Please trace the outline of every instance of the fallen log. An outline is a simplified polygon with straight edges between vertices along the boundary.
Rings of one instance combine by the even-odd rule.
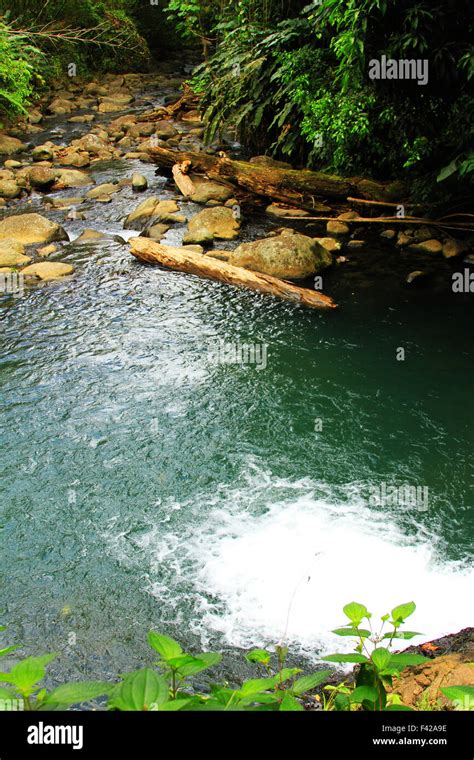
[[[199,105],[199,97],[192,92],[188,86],[185,86],[183,95],[174,103],[167,106],[161,106],[156,109],[140,114],[137,119],[138,123],[154,121],[161,119],[169,119],[177,116],[180,111],[194,109]]]
[[[329,310],[337,308],[336,304],[328,297],[316,291],[298,287],[287,282],[274,277],[231,265],[208,256],[190,251],[185,248],[174,248],[157,243],[141,237],[131,239],[131,252],[139,261],[149,264],[159,265],[169,269],[220,281],[231,285],[246,287],[252,290],[275,296],[291,302],[312,308],[324,310]]]
[[[171,167],[184,161],[190,161],[193,171],[204,173],[212,180],[229,182],[255,194],[314,212],[322,204],[316,199],[343,199],[360,193],[364,197],[368,197],[367,181],[359,178],[348,179],[315,171],[287,169],[233,160],[222,154],[217,156],[204,153],[182,152],[159,146],[150,146],[147,150],[152,160],[162,167]],[[381,198],[392,193],[390,184],[370,182],[370,198],[374,192]]]

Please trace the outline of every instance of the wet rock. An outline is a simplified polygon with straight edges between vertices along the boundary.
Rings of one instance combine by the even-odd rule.
[[[206,208],[195,216],[188,224],[188,230],[183,239],[183,244],[199,244],[212,242],[215,239],[233,240],[238,237],[240,229],[240,222],[235,218],[231,209],[222,206],[214,208]]]
[[[170,228],[170,226],[166,224],[155,224],[150,227],[140,234],[141,236],[150,238],[154,240],[159,241],[164,237]]]
[[[87,174],[78,170],[72,169],[62,169],[58,170],[57,183],[59,187],[56,189],[65,188],[70,188],[81,187],[93,184],[93,179]]]
[[[355,211],[347,211],[349,212],[345,212],[338,215],[337,219],[341,221],[351,221],[356,220],[360,218],[359,214]]]
[[[42,122],[43,120],[43,116],[42,112],[38,109],[31,109],[28,115],[28,122],[31,124],[36,125]]]
[[[326,229],[329,234],[340,235],[345,235],[349,234],[349,229],[348,225],[342,222],[336,220],[332,220],[327,223]]]
[[[412,231],[414,238],[417,242],[421,242],[428,241],[435,238],[436,234],[436,230],[433,229],[426,226],[422,226]]]
[[[55,262],[40,262],[29,265],[22,270],[22,274],[26,277],[36,277],[44,281],[49,281],[58,279],[73,274],[75,268],[70,264]]]
[[[68,119],[68,122],[73,123],[90,123],[94,121],[95,119],[95,115],[91,114],[86,114],[78,116],[72,117]]]
[[[365,240],[360,240],[354,239],[349,241],[348,240],[347,247],[349,249],[359,249],[363,248],[366,244]]]
[[[55,198],[46,197],[43,201],[50,206],[56,209],[68,209],[74,207],[83,203],[85,198],[79,197]]]
[[[233,191],[221,184],[209,180],[205,180],[194,175],[189,175],[197,191],[190,197],[190,201],[200,204],[205,204],[211,200],[221,203],[225,203],[231,198]]]
[[[166,140],[175,137],[178,133],[177,129],[173,125],[170,121],[165,120],[161,120],[154,123],[154,133],[159,139]]]
[[[403,231],[398,234],[396,245],[399,247],[404,247],[408,245],[413,242],[413,237],[406,235]]]
[[[313,239],[321,245],[321,246],[331,253],[337,252],[341,250],[342,246],[341,241],[331,237],[318,237]]]
[[[26,245],[37,243],[48,243],[63,240],[68,240],[68,236],[64,229],[57,224],[36,213],[11,216],[0,221],[0,240],[7,240],[11,239]]]
[[[120,191],[121,187],[119,185],[110,183],[104,183],[106,184],[99,185],[86,193],[86,198],[93,199],[102,199],[107,198],[112,195]]]
[[[132,186],[135,191],[140,192],[147,190],[148,186],[148,181],[146,177],[137,173],[135,173],[132,178]]]
[[[0,154],[5,155],[12,155],[19,152],[25,151],[27,147],[20,139],[3,134],[0,134]]]
[[[0,180],[0,197],[6,199],[15,199],[21,195],[21,187],[19,187],[16,181],[12,180]]]
[[[42,247],[38,249],[37,250],[37,254],[42,258],[47,258],[58,250],[57,246],[54,244],[50,244],[50,245]]]
[[[184,251],[188,250],[191,252],[200,254],[204,254],[204,250],[203,246],[199,245],[194,245],[190,244],[192,245],[186,245],[182,247]]]
[[[435,255],[441,253],[443,247],[441,242],[434,239],[424,241],[410,244],[408,249],[415,252],[431,254]]]
[[[230,254],[229,263],[283,279],[297,280],[304,279],[326,268],[332,264],[332,255],[314,239],[301,234],[294,234],[260,240],[240,245]]]
[[[281,161],[276,160],[268,156],[265,155],[261,156],[257,156],[249,158],[249,162],[263,167],[285,169],[292,169],[291,164]]]
[[[72,100],[67,99],[63,97],[59,98],[59,97],[53,100],[49,105],[47,110],[50,114],[57,115],[64,115],[76,110],[77,106]]]
[[[302,209],[284,206],[276,203],[271,203],[266,209],[266,213],[271,216],[282,217],[294,217],[294,218],[310,216],[309,212]]]
[[[444,258],[448,259],[460,256],[466,251],[467,246],[462,242],[458,241],[454,239],[449,239],[443,244],[442,251]]]
[[[31,187],[36,188],[43,189],[47,188],[55,182],[57,174],[55,170],[45,166],[35,166],[29,170],[28,177]]]
[[[49,145],[45,144],[45,145],[36,146],[32,151],[31,156],[32,154],[33,161],[39,162],[42,161],[50,161],[54,160],[54,153],[53,148]]]
[[[422,270],[416,270],[409,273],[406,278],[406,283],[410,285],[414,284],[418,284],[423,281],[428,277],[428,273]]]
[[[128,133],[131,138],[149,137],[155,133],[155,127],[154,123],[136,123],[128,127]]]
[[[11,170],[16,169],[21,169],[23,166],[22,162],[21,162],[11,159],[4,161],[4,165],[5,169]]]
[[[101,113],[111,113],[124,110],[133,100],[133,96],[122,94],[117,94],[115,95],[100,97],[98,111]]]
[[[98,134],[90,133],[78,140],[74,140],[72,144],[76,150],[84,151],[92,155],[98,156],[103,152],[108,150],[108,145]]]
[[[112,240],[119,243],[124,244],[125,242],[123,238],[118,235],[109,234],[92,229],[85,229],[78,238],[75,239],[72,244],[75,245],[75,244],[90,243],[95,241],[106,240]]]
[[[391,229],[386,229],[388,230],[384,230],[380,233],[380,237],[390,240],[396,239],[395,238],[397,234],[395,230]]]
[[[31,257],[24,255],[25,248],[23,244],[13,239],[8,239],[0,241],[0,267],[15,267],[28,264],[31,260]]]
[[[125,229],[140,229],[140,226],[148,219],[153,218],[157,221],[173,223],[184,223],[187,219],[183,216],[178,214],[179,207],[175,201],[161,201],[156,196],[152,196],[141,203],[126,219],[124,225]]]
[[[230,258],[231,252],[223,250],[217,249],[213,249],[206,252],[205,255],[216,259],[221,261],[228,262]]]

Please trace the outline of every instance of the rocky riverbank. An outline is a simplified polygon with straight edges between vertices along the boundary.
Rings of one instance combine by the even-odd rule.
[[[27,282],[60,278],[74,274],[74,265],[60,261],[71,242],[60,219],[85,222],[75,242],[99,240],[108,233],[87,226],[90,207],[111,204],[127,188],[136,196],[146,195],[142,203],[137,199],[124,215],[122,205],[115,221],[125,230],[171,245],[190,246],[191,251],[265,274],[319,288],[311,279],[335,266],[360,263],[368,249],[376,247],[385,255],[404,257],[409,262],[402,279],[408,286],[431,280],[436,270],[446,276],[456,267],[473,264],[474,258],[467,239],[461,240],[428,225],[418,227],[394,225],[375,229],[355,210],[334,212],[332,217],[315,221],[307,210],[253,197],[232,185],[213,181],[190,171],[194,192],[187,198],[176,192],[170,174],[166,193],[159,192],[160,184],[145,176],[153,165],[150,151],[157,146],[216,155],[238,154],[239,146],[230,141],[208,147],[203,144],[204,125],[192,97],[179,100],[182,75],[178,77],[170,66],[154,74],[107,75],[104,80],[81,83],[71,81],[59,86],[32,109],[28,117],[0,137],[0,155],[4,161],[0,174],[0,273],[5,274],[20,272]],[[128,161],[133,168],[128,175],[97,184],[92,175],[96,166]],[[248,240],[245,224],[250,214],[265,219],[263,236]],[[265,166],[284,165],[267,157],[253,157],[251,162]],[[146,173],[137,169],[137,163],[149,167]],[[166,106],[178,101],[176,108]]]

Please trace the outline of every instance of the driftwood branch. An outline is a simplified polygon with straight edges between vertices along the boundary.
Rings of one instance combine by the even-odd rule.
[[[209,279],[217,280],[231,285],[245,287],[255,291],[275,296],[294,303],[311,308],[323,310],[331,310],[338,307],[329,297],[309,289],[301,288],[274,277],[231,265],[208,256],[190,251],[186,248],[171,248],[149,240],[150,239],[138,237],[131,240],[131,252],[139,261],[149,264],[159,265],[169,269],[196,275]]]

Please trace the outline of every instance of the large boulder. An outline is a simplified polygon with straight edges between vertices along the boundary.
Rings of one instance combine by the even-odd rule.
[[[68,240],[68,236],[64,229],[57,224],[36,213],[17,215],[8,217],[0,222],[0,241],[5,240],[14,240],[23,244],[28,245],[38,243],[48,243],[63,240]]]
[[[19,152],[26,150],[27,146],[20,140],[14,137],[9,136],[4,134],[0,134],[0,154],[5,155],[12,155]]]
[[[238,237],[240,229],[240,223],[235,217],[231,209],[224,207],[214,207],[205,209],[192,218],[188,225],[188,230],[183,239],[183,243],[188,244],[194,244],[211,243],[214,239],[223,240],[232,240]]]
[[[165,140],[174,137],[178,134],[177,130],[170,121],[166,120],[161,120],[154,123],[154,134],[159,138]]]
[[[229,258],[230,264],[273,276],[282,279],[298,280],[307,278],[326,268],[332,264],[332,257],[330,252],[318,243],[315,239],[299,234],[275,236],[274,237],[243,244],[237,247],[231,254]]]
[[[59,262],[40,262],[29,265],[22,270],[22,274],[26,277],[35,277],[45,281],[55,280],[73,274],[74,270],[73,265]]]
[[[61,97],[56,97],[50,104],[47,109],[50,114],[57,115],[62,115],[67,114],[71,112],[77,108],[76,104],[72,100]]]

